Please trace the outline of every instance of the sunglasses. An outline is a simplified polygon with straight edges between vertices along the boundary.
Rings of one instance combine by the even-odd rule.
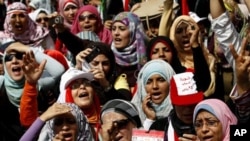
[[[72,88],[70,89],[76,89],[80,88],[81,85],[84,85],[84,87],[91,87],[92,86],[91,81],[90,81],[87,79],[79,79],[71,83],[70,87]]]
[[[49,18],[47,17],[43,17],[45,18],[40,18],[36,19],[36,22],[40,23],[42,20],[46,22],[50,21],[49,20]]]
[[[116,124],[116,127],[120,129],[125,127],[125,125],[126,127],[129,122],[129,119],[124,119],[120,120],[117,120],[112,122]]]
[[[19,60],[22,60],[24,54],[19,52],[16,52],[16,54],[6,54],[6,55],[4,59],[5,62],[13,61],[12,60],[14,57]]]
[[[97,16],[96,18],[96,15],[92,14],[88,15],[85,16],[81,15],[80,15],[78,19],[80,20],[78,21],[85,21],[85,19],[94,20],[96,20]]]

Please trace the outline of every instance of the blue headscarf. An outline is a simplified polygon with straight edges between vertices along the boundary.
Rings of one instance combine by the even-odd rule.
[[[137,83],[137,89],[136,93],[133,98],[132,101],[138,108],[140,117],[143,123],[146,118],[146,117],[142,109],[142,102],[145,97],[147,94],[145,87],[148,79],[153,75],[158,74],[161,76],[170,84],[170,81],[172,77],[175,73],[173,69],[167,62],[162,60],[163,59],[155,59],[146,63],[140,71],[138,76]],[[153,103],[152,102],[152,107],[153,107],[156,113],[157,118],[165,117],[169,115],[169,114],[172,109],[172,105],[170,100],[170,96],[168,95],[162,103],[158,105]]]

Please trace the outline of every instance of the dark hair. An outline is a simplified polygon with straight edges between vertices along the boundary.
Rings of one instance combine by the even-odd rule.
[[[86,48],[98,48],[99,50],[99,54],[103,54],[104,55],[109,59],[110,63],[110,70],[107,75],[106,77],[108,80],[112,79],[112,78],[115,73],[115,65],[116,67],[115,57],[112,50],[111,49],[110,45],[107,44],[102,42],[91,42],[91,44],[90,42]]]
[[[177,52],[172,41],[169,37],[165,36],[155,36],[157,37],[152,38],[149,42],[147,46],[147,53],[146,51],[147,55],[148,61],[152,60],[151,57],[151,52],[153,49],[156,43],[161,42],[165,42],[170,47],[172,54],[172,62],[169,62],[169,63],[173,68],[176,73],[178,73],[185,72],[186,68],[182,66],[179,60]]]

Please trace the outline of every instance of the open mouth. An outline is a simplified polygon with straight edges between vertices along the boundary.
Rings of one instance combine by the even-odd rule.
[[[81,98],[90,96],[87,94],[89,93],[81,93],[79,96]]]
[[[18,24],[18,25],[13,26],[16,28],[14,29],[21,30],[23,29],[23,26]]]
[[[203,136],[203,141],[208,141],[212,140],[212,136],[205,136],[204,138]]]
[[[22,67],[15,66],[17,67],[12,67],[11,71],[12,69],[12,71],[15,75],[19,75],[20,74],[22,69],[20,68]]]
[[[161,94],[162,93],[158,92],[156,93],[152,93],[151,96],[152,99],[157,100],[160,98]]]
[[[70,133],[63,133],[64,140],[67,141],[73,141],[73,135]]]
[[[92,28],[92,26],[90,25],[86,25],[85,27],[84,25],[84,30],[90,31]]]

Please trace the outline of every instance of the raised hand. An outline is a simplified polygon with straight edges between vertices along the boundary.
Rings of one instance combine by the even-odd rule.
[[[69,106],[59,103],[55,103],[47,109],[40,117],[41,120],[46,121],[47,121],[57,116],[65,114],[71,111],[71,108]]]
[[[44,60],[39,64],[36,62],[35,57],[33,51],[29,50],[31,51],[26,52],[24,56],[23,54],[23,62],[22,69],[24,73],[26,81],[31,84],[33,84],[37,83],[37,82],[41,76],[43,72],[46,62],[46,60]]]
[[[230,50],[235,60],[235,69],[237,81],[237,90],[239,94],[242,94],[246,91],[250,89],[250,60],[249,51],[246,50],[246,47],[248,43],[249,45],[248,41],[247,41],[250,36],[249,35],[245,38],[244,38],[241,44],[241,48],[239,53],[236,52],[233,45],[230,45]]]

